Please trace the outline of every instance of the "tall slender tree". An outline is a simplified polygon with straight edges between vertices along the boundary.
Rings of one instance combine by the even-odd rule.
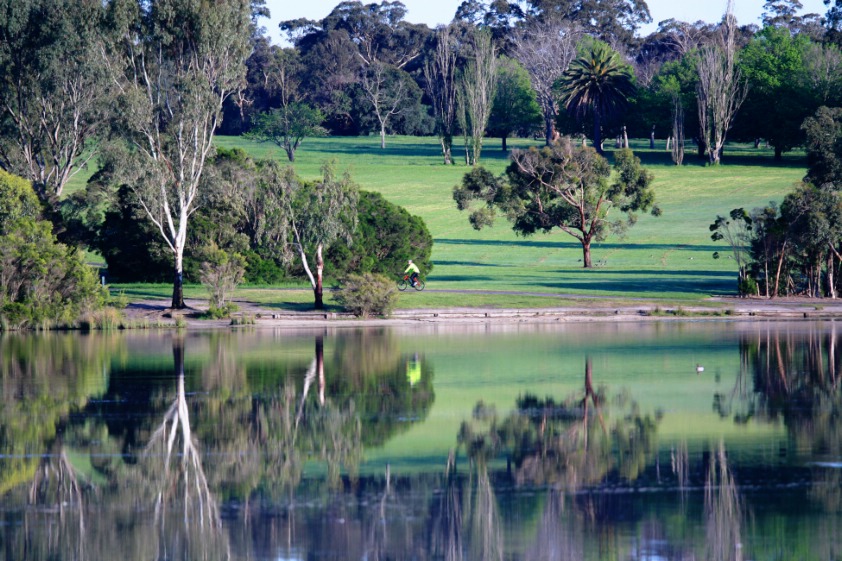
[[[152,3],[135,0],[112,0],[106,5],[114,47],[107,53],[113,79],[119,90],[119,110],[115,124],[120,136],[128,142],[119,153],[120,164],[115,166],[121,181],[134,189],[141,204],[175,257],[172,308],[183,309],[183,259],[190,216],[195,212],[206,158],[213,154],[213,138],[220,121],[223,102],[243,85],[251,31],[251,6],[248,0],[197,3],[189,0],[162,0]]]
[[[482,30],[474,32],[472,44],[472,54],[461,77],[462,100],[464,104],[465,113],[466,137],[470,139],[470,154],[466,156],[470,164],[476,165],[479,161],[481,155],[483,140],[493,104],[496,78],[496,71],[497,61],[495,51],[490,32]]]
[[[709,162],[717,166],[721,161],[722,150],[737,113],[747,94],[746,82],[737,64],[737,23],[733,11],[734,1],[729,0],[725,15],[713,42],[703,47],[699,52],[698,71],[699,79],[697,91],[699,121],[702,140],[706,149]]]
[[[561,96],[568,111],[580,118],[590,113],[593,118],[593,139],[595,148],[602,155],[602,128],[603,119],[614,114],[627,103],[629,96],[635,91],[630,67],[622,61],[618,53],[602,42],[594,42],[593,46],[584,54],[573,62],[563,76]]]
[[[442,153],[445,164],[453,164],[452,145],[456,122],[457,85],[456,76],[457,66],[458,46],[453,29],[447,26],[438,28],[435,34],[435,47],[424,66],[424,82],[426,94],[432,102],[433,111],[436,121],[436,130],[442,149]]]

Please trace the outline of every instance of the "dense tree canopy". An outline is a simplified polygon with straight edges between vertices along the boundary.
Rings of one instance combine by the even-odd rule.
[[[591,243],[605,239],[610,232],[620,234],[635,221],[635,212],[651,210],[656,214],[660,212],[654,205],[654,194],[650,186],[652,175],[640,166],[640,161],[628,148],[615,153],[616,180],[610,184],[611,165],[592,148],[575,146],[568,137],[564,137],[544,149],[514,150],[511,156],[512,161],[503,177],[497,177],[479,166],[465,175],[461,185],[454,188],[453,196],[459,210],[468,210],[473,199],[483,201],[486,206],[472,212],[470,220],[475,229],[480,229],[493,223],[496,210],[500,210],[512,224],[514,231],[522,235],[530,235],[540,231],[547,232],[557,228],[577,239],[582,244],[584,268],[592,268]],[[609,212],[615,208],[626,215],[627,220],[609,220]]]

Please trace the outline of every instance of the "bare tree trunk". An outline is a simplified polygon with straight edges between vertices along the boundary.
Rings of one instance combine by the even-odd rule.
[[[496,80],[496,59],[495,50],[490,33],[484,31],[474,32],[474,47],[473,58],[469,61],[462,78],[462,84],[467,115],[467,123],[470,130],[471,146],[471,162],[474,166],[479,163],[482,147],[483,139],[493,103]]]
[[[782,268],[786,253],[786,249],[787,241],[784,241],[779,258],[778,263],[775,280],[774,289],[774,294],[770,295],[770,299],[775,297],[778,293],[779,289],[779,285]]]
[[[320,310],[324,309],[323,298],[323,271],[324,267],[323,254],[323,248],[322,244],[318,244],[316,251],[316,280],[314,288],[314,292],[315,302],[314,306],[316,310]]]
[[[679,166],[683,164],[685,136],[684,135],[684,108],[681,99],[675,94],[672,100],[673,103],[672,108],[673,128],[672,135],[674,142],[671,152],[672,159],[675,164]],[[669,149],[669,140],[668,142],[668,151]]]
[[[583,240],[582,243],[584,268],[592,268],[591,251],[590,240]]]

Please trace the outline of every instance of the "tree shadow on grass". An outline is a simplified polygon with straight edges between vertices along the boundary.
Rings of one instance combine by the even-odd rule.
[[[639,270],[619,269],[614,270],[610,269],[582,269],[562,269],[555,271],[560,274],[573,274],[606,275],[623,276],[627,275],[642,276],[672,276],[703,277],[736,279],[736,272],[722,271],[698,270],[678,270],[674,269],[662,270],[649,270],[643,269]]]
[[[435,274],[434,280],[438,282],[489,282],[498,281],[500,280],[488,276],[472,275],[465,274],[463,275],[441,275]]]
[[[524,239],[512,240],[478,240],[451,238],[436,238],[433,243],[445,245],[466,245],[512,247],[549,248],[554,249],[573,249],[581,251],[581,244],[576,242],[540,241]],[[669,250],[698,251],[708,252],[723,251],[724,246],[708,245],[662,244],[653,244],[645,243],[639,244],[627,243],[607,243],[602,242],[591,245],[592,252],[611,249],[634,250],[658,250],[662,251]]]
[[[727,145],[722,158],[722,166],[755,166],[781,168],[806,168],[806,157],[799,154],[785,154],[781,162],[774,161],[774,152],[753,152],[749,149],[733,148],[730,151]],[[677,167],[672,160],[670,153],[662,151],[642,150],[635,150],[635,155],[640,158],[641,162],[644,166],[654,166]],[[688,145],[682,167],[691,168],[708,167],[708,159],[697,155],[695,146]],[[613,150],[606,150],[606,154],[610,154],[610,161],[613,161]]]
[[[528,286],[548,288],[564,292],[576,291],[585,294],[592,291],[605,291],[615,293],[619,295],[635,293],[641,294],[656,293],[675,293],[717,295],[734,293],[736,288],[736,282],[733,278],[729,279],[716,278],[686,279],[666,279],[662,278],[650,279],[629,279],[593,280],[572,281],[564,280],[549,282],[530,283]]]
[[[490,263],[486,263],[471,261],[440,260],[437,260],[434,262],[436,266],[451,266],[474,267],[511,267],[508,265]]]

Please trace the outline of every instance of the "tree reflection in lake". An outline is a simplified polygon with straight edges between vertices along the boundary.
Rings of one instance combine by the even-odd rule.
[[[706,546],[705,558],[720,561],[742,561],[743,557],[742,530],[744,514],[744,508],[728,463],[724,444],[720,443],[716,451],[711,456],[705,486]]]
[[[789,452],[812,462],[812,498],[823,505],[828,512],[842,512],[842,477],[840,473],[842,453],[842,394],[840,390],[840,378],[842,374],[840,359],[840,336],[836,323],[832,322],[826,328],[808,324],[798,329],[788,330],[769,329],[741,340],[740,349],[748,371],[754,380],[755,394],[751,405],[756,414],[768,422],[783,421],[790,437]]]
[[[490,334],[428,337],[382,329],[341,329],[300,334],[253,332],[122,333],[104,336],[0,336],[0,484],[0,549],[7,559],[102,559],[119,552],[124,559],[269,559],[560,560],[833,559],[842,551],[840,408],[835,326],[829,323],[745,324],[728,323],[652,329],[616,327],[589,349],[573,330],[530,330],[502,338]],[[707,367],[699,376],[685,366],[699,362]]]
[[[217,500],[209,488],[203,465],[198,442],[194,439],[185,390],[184,356],[185,352],[184,337],[176,333],[172,339],[172,350],[177,388],[175,397],[157,429],[151,435],[139,462],[143,472],[143,476],[153,495],[155,524],[159,531],[160,555],[166,558],[183,543],[192,543],[193,547],[216,553],[213,558],[229,558],[226,540],[220,531],[221,525]],[[184,536],[179,533],[179,518],[183,524]]]

